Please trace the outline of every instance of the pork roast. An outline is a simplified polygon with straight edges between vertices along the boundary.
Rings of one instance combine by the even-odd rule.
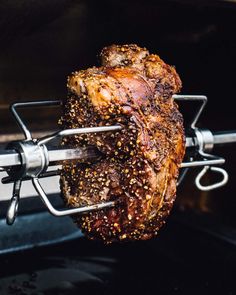
[[[176,196],[176,185],[179,168],[185,152],[185,145],[182,115],[172,97],[176,93],[181,90],[181,81],[174,67],[167,65],[158,55],[150,54],[148,50],[133,44],[129,45],[114,45],[104,48],[101,53],[102,66],[87,69],[72,73],[68,80],[68,94],[63,106],[63,115],[61,121],[63,128],[73,128],[112,125],[122,125],[121,131],[72,136],[63,140],[63,144],[75,147],[93,145],[103,154],[100,160],[93,163],[64,162],[60,180],[63,198],[69,207],[74,207],[95,204],[108,201],[117,201],[114,207],[88,213],[73,217],[81,230],[91,239],[101,239],[107,243],[114,241],[148,239],[156,235],[169,214]]]

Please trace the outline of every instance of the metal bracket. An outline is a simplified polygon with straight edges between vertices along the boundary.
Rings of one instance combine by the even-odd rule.
[[[214,146],[214,139],[213,135],[211,131],[207,129],[200,129],[196,127],[196,125],[206,105],[207,101],[207,97],[200,95],[174,95],[172,99],[179,101],[197,101],[201,103],[190,125],[191,130],[195,136],[195,141],[194,146],[197,147],[197,153],[201,160],[194,160],[192,159],[188,162],[184,162],[181,164],[181,168],[185,168],[180,177],[179,184],[183,179],[187,172],[187,168],[193,167],[204,166],[202,170],[198,174],[195,180],[195,184],[199,190],[206,191],[212,190],[220,187],[226,184],[228,180],[228,173],[222,168],[214,167],[211,165],[220,165],[225,163],[225,159],[205,152],[207,151],[211,151]],[[202,177],[206,174],[209,169],[216,172],[222,174],[223,180],[213,184],[205,186],[201,184]]]
[[[62,216],[74,214],[80,214],[84,212],[101,209],[114,206],[116,202],[108,202],[70,209],[63,210],[59,210],[53,207],[39,181],[40,178],[53,176],[59,174],[59,170],[47,171],[48,166],[56,161],[79,159],[90,159],[98,156],[97,152],[87,147],[86,149],[82,148],[61,149],[51,150],[47,148],[46,144],[57,138],[61,138],[65,136],[96,132],[118,131],[122,129],[121,125],[82,128],[61,130],[40,139],[33,139],[31,133],[17,112],[17,108],[22,107],[39,107],[57,106],[61,104],[61,101],[53,100],[48,101],[43,101],[16,103],[11,105],[10,109],[19,126],[24,134],[25,140],[10,143],[4,153],[0,153],[1,164],[0,170],[8,172],[8,176],[2,179],[3,183],[14,182],[13,192],[6,218],[8,224],[13,224],[17,214],[20,197],[21,183],[25,180],[31,180],[36,191],[50,213],[56,216]],[[225,159],[216,156],[209,153],[215,144],[219,144],[232,142],[236,142],[236,131],[226,133],[214,134],[210,131],[205,129],[200,129],[196,127],[199,118],[207,102],[206,96],[196,95],[174,95],[173,98],[178,101],[199,101],[201,104],[194,117],[190,127],[194,136],[186,138],[186,147],[194,147],[200,160],[193,157],[187,162],[183,162],[180,167],[183,168],[179,178],[178,185],[181,183],[190,167],[195,167],[204,166],[195,179],[196,186],[201,190],[211,190],[220,187],[226,183],[228,179],[228,174],[224,169],[211,166],[225,163]],[[201,184],[202,177],[210,170],[222,175],[223,179],[216,183],[206,186]]]
[[[31,102],[16,103],[11,105],[10,109],[20,128],[24,134],[25,140],[10,143],[7,148],[16,152],[16,154],[20,156],[20,165],[6,170],[9,176],[1,181],[5,183],[14,182],[13,192],[6,218],[7,225],[12,225],[14,222],[17,214],[20,197],[21,182],[27,179],[31,179],[34,187],[36,191],[48,209],[50,213],[56,216],[62,216],[82,213],[89,211],[102,209],[108,207],[114,206],[114,202],[101,203],[72,209],[60,210],[55,209],[50,202],[41,185],[38,178],[52,176],[58,174],[58,171],[46,171],[49,164],[49,152],[46,146],[47,143],[57,138],[61,138],[67,136],[87,133],[115,131],[121,130],[121,126],[118,125],[114,126],[107,126],[83,128],[61,130],[38,140],[32,138],[31,132],[29,130],[22,120],[17,111],[18,107],[56,106],[62,103],[59,101],[37,101]],[[79,158],[81,158],[81,150],[78,154]],[[67,153],[68,158],[70,158],[68,151]],[[74,156],[76,152],[72,150]]]

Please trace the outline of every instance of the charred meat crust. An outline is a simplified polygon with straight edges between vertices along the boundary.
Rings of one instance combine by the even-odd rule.
[[[71,137],[64,140],[64,144],[74,146],[94,145],[104,154],[104,158],[98,162],[89,164],[72,162],[64,163],[60,180],[63,198],[68,206],[73,207],[87,205],[114,200],[118,202],[115,207],[74,217],[75,222],[90,239],[101,239],[107,243],[114,241],[148,239],[156,235],[163,224],[171,209],[176,195],[176,184],[179,167],[184,155],[184,134],[182,117],[176,104],[172,99],[172,95],[181,89],[181,81],[174,68],[166,64],[156,55],[151,54],[144,48],[132,45],[114,45],[104,48],[101,54],[102,66],[98,68],[94,67],[83,71],[75,72],[68,78],[68,96],[64,103],[63,109],[64,113],[61,122],[63,128],[72,128],[120,124],[124,128],[118,132],[91,134]]]

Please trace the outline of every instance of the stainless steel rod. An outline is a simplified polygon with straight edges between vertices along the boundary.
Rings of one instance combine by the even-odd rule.
[[[96,150],[90,147],[91,148],[82,148],[60,149],[56,148],[48,150],[49,162],[77,159],[85,159],[92,158],[96,157]],[[0,150],[0,167],[9,167],[16,166],[21,164],[21,155],[14,150]],[[236,143],[236,131],[230,131],[224,132],[217,132],[213,133],[214,141],[214,145],[218,145],[232,143]],[[186,148],[193,147],[197,146],[197,142],[196,138],[192,137],[186,137]]]
[[[79,159],[84,160],[93,158],[97,157],[97,155],[95,149],[89,148],[77,148],[75,149],[52,149],[48,151],[49,163],[53,162],[66,160]],[[21,155],[14,150],[1,150],[0,153],[0,167],[10,167],[14,166],[21,165]]]
[[[217,145],[222,145],[232,143],[236,143],[236,130],[232,130],[230,131],[223,131],[213,132],[214,146]],[[191,147],[196,147],[197,145],[197,138],[195,137],[186,137],[186,148]]]
[[[234,131],[229,131],[217,132],[213,133],[214,140],[214,144],[221,144],[232,143],[236,143],[236,130],[232,130]]]
[[[81,148],[69,149],[57,149],[49,150],[48,152],[49,160],[50,164],[52,162],[56,162],[66,160],[81,159],[79,160],[88,159],[93,159],[98,157],[98,152],[96,148],[88,147],[89,148],[82,147]]]
[[[16,166],[21,164],[21,158],[19,154],[14,150],[1,150],[0,153],[0,167],[7,167]]]

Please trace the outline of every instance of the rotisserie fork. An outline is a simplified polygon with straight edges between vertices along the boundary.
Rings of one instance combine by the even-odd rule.
[[[50,148],[50,143],[54,140],[62,137],[88,133],[107,132],[118,132],[123,128],[119,125],[81,128],[61,130],[39,139],[33,139],[31,133],[17,112],[17,108],[59,106],[62,101],[49,101],[24,102],[11,105],[10,109],[23,133],[26,139],[9,143],[5,150],[0,151],[0,169],[7,172],[8,176],[2,179],[3,183],[13,182],[13,192],[6,218],[8,224],[13,224],[16,217],[20,198],[21,183],[25,180],[31,180],[36,191],[46,206],[50,213],[56,216],[62,216],[82,213],[94,210],[100,210],[107,207],[111,207],[116,205],[114,201],[102,203],[70,209],[58,210],[52,205],[39,181],[40,178],[53,176],[60,174],[60,170],[48,171],[48,167],[65,160],[85,160],[90,161],[95,158],[99,159],[99,152],[94,147],[68,148],[56,147]],[[201,104],[196,113],[190,126],[190,131],[186,138],[186,148],[194,149],[194,157],[192,156],[186,161],[181,164],[182,171],[181,171],[178,184],[180,184],[189,168],[194,167],[203,166],[203,168],[198,174],[195,179],[196,186],[201,190],[211,190],[222,186],[226,184],[228,180],[228,174],[223,168],[212,166],[215,165],[221,165],[225,163],[225,159],[209,153],[215,145],[236,142],[236,131],[221,132],[213,133],[207,129],[200,129],[196,127],[199,118],[207,102],[207,97],[200,95],[174,95],[173,98],[177,101],[199,101]],[[206,186],[201,184],[202,177],[206,174],[209,169],[222,175],[222,180],[216,183]]]

